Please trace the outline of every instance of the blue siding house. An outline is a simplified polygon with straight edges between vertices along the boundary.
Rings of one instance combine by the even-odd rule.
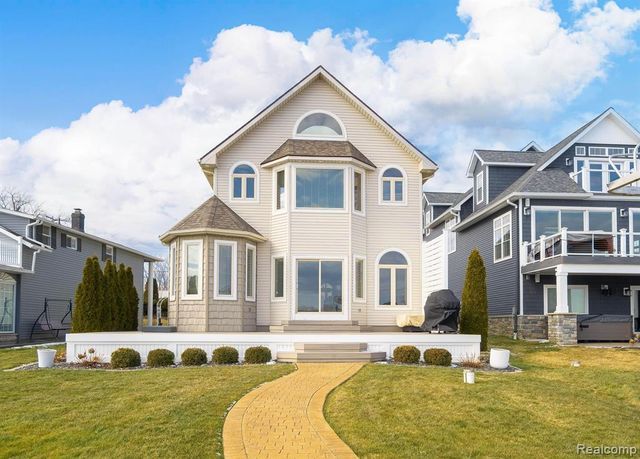
[[[474,150],[467,172],[473,186],[443,211],[439,201],[451,201],[451,193],[425,192],[425,227],[424,248],[426,272],[437,272],[436,277],[446,279],[433,287],[448,287],[461,296],[468,256],[474,248],[479,249],[486,266],[491,331],[495,333],[550,340],[562,343],[574,343],[579,340],[627,340],[633,332],[640,332],[640,187],[637,182],[616,190],[612,183],[637,171],[640,133],[613,109],[609,108],[546,151],[534,143],[518,151]]]
[[[73,300],[75,290],[82,277],[83,268],[87,257],[96,256],[104,262],[109,259],[117,263],[122,263],[132,268],[139,297],[142,301],[144,262],[153,263],[161,259],[84,232],[84,214],[77,208],[71,216],[71,227],[43,218],[0,208],[0,344],[29,341],[36,321],[46,325],[46,318],[42,315],[46,298],[48,321],[56,329],[70,326],[69,306]],[[40,325],[36,325],[34,339],[56,336],[56,331],[45,332]]]

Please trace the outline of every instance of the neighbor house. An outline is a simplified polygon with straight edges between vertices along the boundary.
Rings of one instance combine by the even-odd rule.
[[[0,208],[0,343],[4,344],[36,338],[50,338],[58,335],[62,336],[70,324],[75,289],[81,280],[84,265],[87,257],[96,256],[103,262],[108,260],[131,267],[134,275],[134,281],[141,301],[143,290],[143,264],[157,262],[161,259],[88,233],[84,229],[85,215],[77,208],[71,216],[71,226],[46,218]]]
[[[459,296],[463,287],[467,259],[472,249],[478,248],[485,262],[491,327],[494,332],[529,338],[550,339],[564,343],[574,343],[578,339],[628,339],[632,330],[640,331],[638,304],[640,287],[640,188],[634,185],[614,190],[611,183],[634,172],[637,167],[637,146],[640,142],[640,133],[614,110],[610,108],[578,129],[545,152],[535,142],[518,151],[474,150],[466,172],[473,186],[464,194],[430,192],[424,193],[424,271],[427,282],[423,296],[438,288],[449,287]],[[596,332],[608,328],[608,335]]]

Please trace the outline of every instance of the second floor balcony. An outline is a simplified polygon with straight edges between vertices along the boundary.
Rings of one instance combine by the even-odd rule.
[[[22,244],[19,242],[0,233],[0,265],[12,267],[22,267]]]
[[[577,257],[590,258],[593,263],[614,258],[623,258],[636,257],[640,264],[640,234],[633,234],[624,229],[618,232],[603,232],[599,231],[585,232],[569,231],[563,228],[560,232],[552,235],[542,236],[537,240],[524,243],[521,249],[521,265],[524,266],[539,262],[564,257]]]

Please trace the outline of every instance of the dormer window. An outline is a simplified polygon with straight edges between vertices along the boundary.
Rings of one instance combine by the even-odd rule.
[[[335,140],[342,140],[346,138],[345,131],[343,125],[335,116],[327,112],[313,112],[303,116],[296,125],[294,132],[294,137],[299,138]]]
[[[256,188],[256,172],[253,166],[247,163],[241,163],[232,168],[231,183],[231,189],[232,199],[237,200],[255,200],[257,195]]]

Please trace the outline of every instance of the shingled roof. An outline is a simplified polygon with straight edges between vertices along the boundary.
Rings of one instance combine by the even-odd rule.
[[[527,151],[488,150],[475,150],[475,151],[483,162],[488,163],[527,163],[532,165],[538,162],[545,154],[541,152]]]
[[[442,204],[452,205],[457,202],[465,193],[447,192],[437,192],[425,191],[424,195],[428,202],[432,205],[444,205]]]
[[[334,158],[352,158],[373,168],[377,167],[372,162],[349,141],[310,140],[298,139],[288,139],[272,154],[261,163],[265,165],[289,156],[317,158],[329,157]]]
[[[265,240],[260,233],[237,214],[221,200],[215,194],[175,225],[168,231],[160,237],[161,241],[167,242],[179,234],[212,233],[245,235],[253,239]]]

